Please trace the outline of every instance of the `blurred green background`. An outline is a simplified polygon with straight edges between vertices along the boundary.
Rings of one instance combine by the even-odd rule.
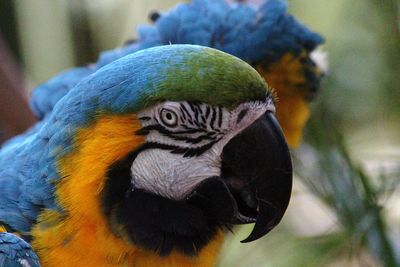
[[[248,244],[238,242],[250,231],[246,227],[235,230],[236,235],[227,239],[219,266],[270,266],[274,267],[309,266],[399,266],[400,260],[400,86],[400,2],[396,0],[288,0],[290,12],[311,28],[325,36],[326,42],[323,48],[329,55],[330,70],[318,99],[313,105],[313,114],[306,131],[304,144],[294,152],[296,174],[294,193],[289,210],[281,225],[264,239]],[[153,10],[166,11],[180,0],[28,0],[0,0],[0,27],[3,37],[23,69],[27,90],[67,68],[95,61],[99,52],[119,46],[129,39],[135,38],[137,25],[149,23],[148,14]]]

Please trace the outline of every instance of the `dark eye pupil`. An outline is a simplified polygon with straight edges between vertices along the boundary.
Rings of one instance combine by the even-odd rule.
[[[173,118],[171,113],[167,113],[166,115],[166,119],[169,120],[171,120]]]

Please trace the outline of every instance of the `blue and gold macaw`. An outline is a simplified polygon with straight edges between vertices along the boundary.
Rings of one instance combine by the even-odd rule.
[[[191,45],[168,45],[141,50],[114,61],[100,68],[73,87],[31,131],[9,142],[0,150],[0,223],[8,233],[0,233],[0,263],[5,262],[7,266],[39,266],[38,257],[42,266],[127,266],[156,267],[214,266],[226,230],[237,224],[256,223],[245,243],[264,236],[279,223],[287,207],[291,193],[292,171],[289,150],[275,115],[275,101],[271,90],[257,71],[240,59],[215,49]]]
[[[296,147],[301,141],[302,131],[309,116],[309,101],[313,99],[320,86],[320,82],[326,69],[323,59],[315,49],[323,42],[321,36],[311,31],[287,13],[287,6],[284,0],[265,0],[260,6],[254,6],[245,2],[229,3],[224,0],[193,0],[192,2],[180,4],[166,13],[152,15],[154,25],[141,26],[138,30],[139,36],[136,41],[129,42],[121,48],[102,53],[98,61],[94,64],[70,70],[59,75],[34,90],[31,106],[40,119],[50,112],[59,99],[63,96],[80,81],[103,66],[125,55],[150,47],[171,44],[194,44],[212,47],[236,56],[247,62],[257,69],[274,91],[277,96],[277,117],[282,126],[285,135],[291,147]]]

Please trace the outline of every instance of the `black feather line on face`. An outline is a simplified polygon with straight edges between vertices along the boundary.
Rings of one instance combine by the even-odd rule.
[[[225,185],[219,178],[209,178],[203,186],[199,186],[198,191],[184,200],[173,200],[139,189],[133,189],[131,182],[131,164],[141,152],[156,145],[154,144],[146,144],[132,152],[123,159],[113,164],[107,172],[107,179],[102,194],[102,204],[103,212],[115,234],[124,237],[129,241],[145,249],[153,251],[162,256],[168,256],[174,249],[186,255],[194,256],[215,237],[219,228],[231,229],[231,225],[226,221],[231,218],[234,211],[229,204],[233,199]],[[217,206],[213,203],[217,200],[221,205]]]
[[[216,135],[220,135],[222,133],[215,131],[206,131],[207,126],[201,123],[202,128],[197,128],[183,127],[188,130],[178,131],[170,130],[159,124],[154,124],[152,125],[148,125],[136,131],[136,135],[147,135],[151,131],[156,131],[163,135],[168,137],[174,140],[180,141],[184,141],[189,144],[197,144],[203,141],[209,140],[210,141],[216,141]],[[185,134],[194,134],[196,133],[203,133],[200,135],[195,137],[185,136],[179,136]],[[216,142],[212,142],[213,145]]]
[[[179,134],[186,134],[201,133],[208,132],[202,129],[192,128],[188,128],[188,130],[180,131],[173,131],[169,130],[162,126],[158,124],[153,124],[155,125],[149,125],[144,127],[140,129],[135,132],[136,135],[147,135],[150,131],[154,130],[159,132],[162,134],[170,136],[170,135]]]
[[[246,109],[242,109],[244,110],[240,111],[239,115],[238,115],[236,123],[239,124],[248,112],[250,110]]]
[[[174,154],[182,154],[184,158],[185,157],[192,157],[199,156],[201,155],[212,147],[215,143],[219,142],[222,138],[222,137],[219,138],[209,143],[202,146],[196,147],[182,147],[173,145],[157,143],[155,142],[148,142],[143,145],[140,149],[140,152],[145,150],[148,149],[158,149],[167,150]]]
[[[218,107],[218,114],[219,112],[218,121],[218,128],[221,128],[222,126],[223,112],[221,107]]]
[[[210,123],[211,129],[215,130],[213,129],[215,129],[214,124],[214,123],[216,119],[216,112],[215,107],[212,107],[212,115]]]
[[[183,103],[181,103],[180,106],[180,108],[183,114],[186,114],[188,118],[189,119],[193,120],[192,114],[189,112]]]
[[[190,102],[188,102],[189,106],[194,114],[194,121],[199,121],[199,114],[200,116],[199,108],[198,104]]]

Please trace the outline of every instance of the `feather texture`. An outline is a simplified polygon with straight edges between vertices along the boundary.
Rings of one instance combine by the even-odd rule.
[[[98,263],[104,261],[107,255],[113,255],[115,261],[119,262],[121,253],[128,251],[136,255],[134,249],[116,238],[107,227],[99,207],[98,196],[105,178],[105,169],[114,161],[140,144],[143,137],[135,135],[139,124],[135,118],[135,113],[162,101],[193,101],[231,108],[243,102],[263,100],[269,92],[264,80],[251,66],[237,58],[217,50],[200,46],[186,45],[169,45],[142,50],[106,65],[80,82],[58,101],[52,112],[48,115],[29,132],[11,141],[0,150],[0,221],[19,233],[25,238],[33,237],[34,247],[43,253],[39,255],[55,261],[45,263],[50,265],[60,261],[67,252],[69,260],[82,251],[82,245],[93,239],[93,224],[104,236],[104,240],[113,242],[100,243],[101,238],[96,236],[98,244],[103,246],[104,250],[96,249],[92,250]],[[215,252],[212,257],[200,259],[199,266],[204,261],[211,262],[215,260]],[[181,258],[182,262],[193,261],[177,254],[176,258]],[[115,246],[115,250],[105,253],[111,244]],[[222,242],[221,238],[213,243],[213,248]],[[61,252],[46,256],[48,251],[57,251]],[[71,242],[67,249],[62,244]]]
[[[4,232],[0,234],[0,266],[7,267],[40,267],[39,260],[37,256],[33,251],[31,245],[27,243],[22,239],[13,234]]]
[[[262,61],[271,64],[278,60],[287,53],[297,55],[304,51],[312,51],[323,42],[322,37],[311,31],[287,12],[287,3],[282,0],[266,0],[258,7],[245,3],[228,3],[224,0],[193,0],[192,2],[180,4],[166,13],[162,13],[154,25],[143,25],[138,28],[139,37],[137,42],[127,44],[123,47],[101,53],[97,62],[85,67],[76,68],[61,73],[52,79],[36,88],[33,92],[31,106],[37,117],[41,119],[52,110],[55,104],[72,88],[83,79],[101,67],[124,56],[146,48],[162,45],[175,44],[194,44],[212,47],[236,56],[254,65]]]

